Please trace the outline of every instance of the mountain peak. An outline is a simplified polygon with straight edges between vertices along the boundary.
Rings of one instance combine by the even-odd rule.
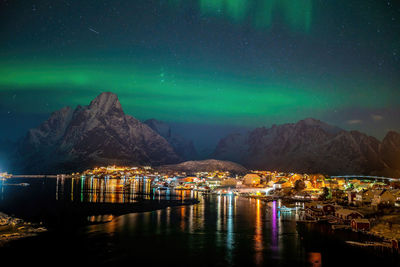
[[[160,166],[160,169],[166,170],[183,171],[187,172],[192,173],[200,171],[206,171],[210,172],[215,171],[228,171],[232,173],[242,174],[247,173],[247,169],[241,165],[237,163],[229,161],[218,160],[212,159],[206,160],[188,161],[177,164]]]
[[[333,126],[317,119],[313,118],[306,118],[304,119],[299,121],[295,124],[297,125],[301,124],[309,126],[317,126],[324,130],[325,131],[332,134],[335,134],[343,130],[339,127]]]
[[[64,114],[70,112],[72,110],[71,107],[67,106],[64,107],[59,110],[59,112]]]
[[[54,113],[51,118],[43,123],[37,128],[30,130],[25,139],[20,142],[14,164],[14,170],[33,173],[54,172],[66,171],[67,172],[79,170],[90,166],[116,164],[128,165],[133,164],[167,164],[179,162],[180,158],[175,152],[172,146],[160,135],[147,126],[130,116],[125,115],[116,94],[107,92],[99,95],[87,106],[79,106],[73,111],[69,108],[65,108]]]
[[[305,118],[305,119],[298,121],[301,122],[308,124],[313,124],[311,125],[315,124],[319,124],[323,123],[319,120],[314,118],[308,117],[310,118]]]
[[[99,95],[90,103],[89,108],[92,109],[92,108],[99,109],[105,112],[106,112],[114,108],[118,110],[122,111],[122,107],[120,103],[117,95],[111,92],[104,92]]]
[[[385,139],[399,139],[400,137],[400,133],[399,133],[395,131],[391,130],[386,134]]]

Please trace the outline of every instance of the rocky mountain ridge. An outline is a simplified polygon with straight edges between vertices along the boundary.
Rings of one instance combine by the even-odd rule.
[[[79,106],[74,110],[67,106],[53,113],[48,120],[43,123],[37,128],[30,130],[18,147],[17,156],[18,160],[15,165],[18,172],[33,173],[42,173],[66,171],[74,171],[96,165],[113,164],[147,164],[156,165],[180,162],[181,160],[167,140],[154,131],[150,127],[131,116],[125,115],[117,96],[112,93],[102,93],[87,106]]]
[[[188,140],[179,134],[176,133],[172,130],[170,125],[165,122],[154,119],[150,119],[143,122],[167,140],[171,145],[174,149],[174,150],[182,159],[187,160],[193,160],[198,158],[197,152],[192,141]]]
[[[298,122],[279,125],[274,125],[270,128],[261,127],[244,134],[231,134],[220,140],[212,156],[217,159],[234,161],[248,168],[311,173],[320,172],[334,175],[341,174],[377,174],[398,177],[400,173],[400,134],[395,132],[389,132],[381,142],[375,138],[357,131],[346,131],[337,127],[329,125],[316,119],[309,118]]]
[[[50,118],[35,129],[31,129],[17,147],[11,172],[16,173],[50,173],[71,172],[96,166],[113,164],[126,165],[151,165],[155,166],[175,164],[190,159],[195,159],[197,154],[192,142],[173,132],[168,124],[152,119],[143,123],[135,118],[125,114],[117,96],[112,93],[102,93],[86,106],[79,106],[74,109],[66,107],[51,114]],[[258,128],[243,134],[231,134],[221,139],[211,157],[220,160],[225,160],[238,163],[249,169],[262,169],[292,172],[339,174],[373,174],[391,177],[400,177],[400,134],[393,131],[389,132],[382,141],[357,131],[347,131],[312,118],[308,118],[298,122]],[[200,161],[192,166],[208,167]],[[214,162],[208,161],[209,165],[220,166]],[[179,165],[171,165],[179,168],[183,167]]]

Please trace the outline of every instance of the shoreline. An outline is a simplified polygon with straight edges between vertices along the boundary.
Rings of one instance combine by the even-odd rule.
[[[19,217],[23,217],[24,220],[34,223],[38,223],[42,222],[45,227],[49,230],[66,229],[74,229],[82,226],[91,225],[89,218],[93,216],[111,215],[115,217],[131,213],[147,212],[178,206],[198,204],[200,201],[196,199],[187,199],[183,200],[138,200],[137,202],[129,203],[96,203],[86,202],[82,203],[78,202],[59,202],[52,206],[45,207],[46,214],[39,216],[31,217],[27,217],[17,214]]]
[[[152,211],[162,209],[169,207],[198,204],[200,201],[196,199],[188,199],[183,201],[179,200],[139,200],[138,202],[130,203],[94,203],[90,202],[78,203],[65,203],[63,206],[68,209],[77,209],[82,212],[89,214],[89,216],[102,215],[111,214],[116,216],[131,213]]]
[[[24,221],[21,219],[10,216],[4,213],[0,212],[0,248],[7,243],[11,241],[22,239],[28,237],[36,236],[41,233],[48,232],[46,228],[39,224],[33,224],[29,222]]]
[[[137,205],[137,207],[133,206],[125,208],[121,211],[117,212],[107,212],[107,209],[112,208],[113,203],[96,203],[99,204],[104,204],[102,208],[104,209],[102,213],[92,214],[88,216],[97,216],[110,215],[114,217],[111,220],[95,222],[88,222],[87,225],[96,225],[111,222],[118,217],[121,216],[133,213],[142,213],[165,209],[171,207],[187,206],[194,205],[200,203],[200,201],[196,199],[188,199],[183,201],[173,200],[161,200],[165,203],[160,203],[153,205],[155,203],[147,203],[151,205],[146,206],[142,205]],[[89,203],[85,203],[86,208],[89,209],[91,208],[90,205],[86,205]],[[123,204],[117,203],[122,206],[128,204]],[[148,202],[153,202],[152,200]]]

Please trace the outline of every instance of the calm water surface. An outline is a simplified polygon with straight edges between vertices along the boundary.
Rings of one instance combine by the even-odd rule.
[[[376,264],[383,266],[393,266],[397,264],[369,253],[346,246],[343,242],[317,232],[301,231],[296,226],[295,218],[299,216],[298,212],[284,213],[279,212],[280,202],[272,202],[267,204],[257,200],[231,196],[205,196],[189,191],[165,192],[148,195],[150,188],[147,182],[139,181],[133,182],[127,187],[123,186],[126,181],[118,180],[74,179],[18,179],[7,181],[8,184],[26,182],[31,184],[27,187],[2,184],[0,190],[0,210],[33,221],[52,221],[51,231],[37,237],[12,242],[4,248],[0,248],[0,257],[14,263],[29,264],[36,262],[42,264],[52,264],[60,261],[71,264],[82,263],[89,265],[113,265],[117,264],[183,266],[352,266],[356,265],[372,266]],[[110,214],[99,216],[85,215],[88,222],[112,221],[106,223],[82,226],[64,226],[62,215],[65,204],[94,203],[133,203],[151,199],[162,201],[166,199],[181,199],[196,197],[201,201],[196,205],[173,207],[149,212],[135,213],[118,216]],[[62,227],[57,227],[57,219]]]

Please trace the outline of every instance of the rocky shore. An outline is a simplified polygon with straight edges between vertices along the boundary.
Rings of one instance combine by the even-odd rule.
[[[47,231],[48,230],[40,225],[32,224],[28,222],[23,221],[22,219],[16,218],[0,212],[0,246],[2,246],[6,243],[10,241],[31,236],[35,236],[39,233]]]

